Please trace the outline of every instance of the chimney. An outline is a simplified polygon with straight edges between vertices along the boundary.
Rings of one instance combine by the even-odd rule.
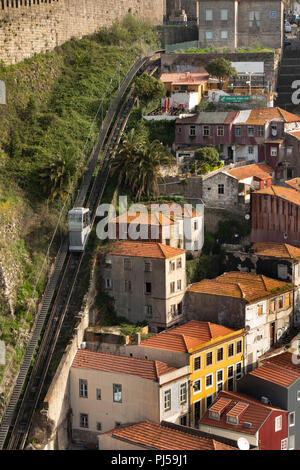
[[[141,342],[141,334],[142,333],[138,332],[136,334],[136,343],[138,346]]]

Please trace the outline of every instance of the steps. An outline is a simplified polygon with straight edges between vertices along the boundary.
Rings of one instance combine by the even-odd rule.
[[[277,91],[278,95],[275,102],[275,106],[280,107],[290,112],[300,115],[300,105],[295,105],[292,101],[292,94],[295,92],[296,88],[292,88],[293,81],[300,80],[300,40],[293,40],[291,45],[286,47],[283,52],[283,54],[279,68],[278,76],[277,81]]]

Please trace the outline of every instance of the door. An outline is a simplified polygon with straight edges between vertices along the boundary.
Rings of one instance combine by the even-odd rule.
[[[274,322],[270,324],[270,346],[272,347],[274,345],[275,339],[275,324]]]
[[[200,400],[194,403],[194,427],[198,427],[201,417],[201,400]]]

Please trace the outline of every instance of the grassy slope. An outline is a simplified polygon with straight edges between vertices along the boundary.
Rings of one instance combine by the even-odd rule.
[[[67,155],[77,169],[73,180],[78,180],[85,166],[84,162],[89,154],[101,123],[102,112],[91,127],[100,102],[104,97],[104,113],[109,104],[109,98],[118,87],[120,70],[121,80],[138,56],[147,49],[155,49],[159,44],[151,26],[138,23],[128,16],[122,25],[117,24],[109,31],[103,29],[97,35],[79,40],[71,40],[50,53],[38,55],[19,64],[7,67],[0,64],[0,79],[5,81],[7,88],[7,106],[0,107],[0,262],[8,272],[13,259],[14,264],[12,293],[14,313],[10,313],[6,300],[0,297],[0,336],[8,346],[7,362],[11,362],[15,350],[14,366],[20,362],[24,348],[18,336],[18,330],[28,331],[35,311],[27,313],[28,302],[33,293],[33,288],[56,223],[62,200],[57,200],[49,205],[41,183],[40,174],[43,168],[58,158]],[[51,253],[52,258],[60,240],[59,235]],[[0,393],[4,369],[0,365]],[[38,292],[43,291],[43,278],[40,279]],[[105,92],[112,78],[111,92]],[[58,234],[65,230],[63,221]],[[84,156],[82,150],[87,139]]]

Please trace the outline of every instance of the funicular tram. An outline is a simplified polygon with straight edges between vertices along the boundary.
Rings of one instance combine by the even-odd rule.
[[[68,220],[69,242],[69,251],[73,251],[78,252],[84,251],[89,234],[91,229],[90,222],[90,212],[88,208],[78,207],[79,208],[74,208],[68,212]]]

